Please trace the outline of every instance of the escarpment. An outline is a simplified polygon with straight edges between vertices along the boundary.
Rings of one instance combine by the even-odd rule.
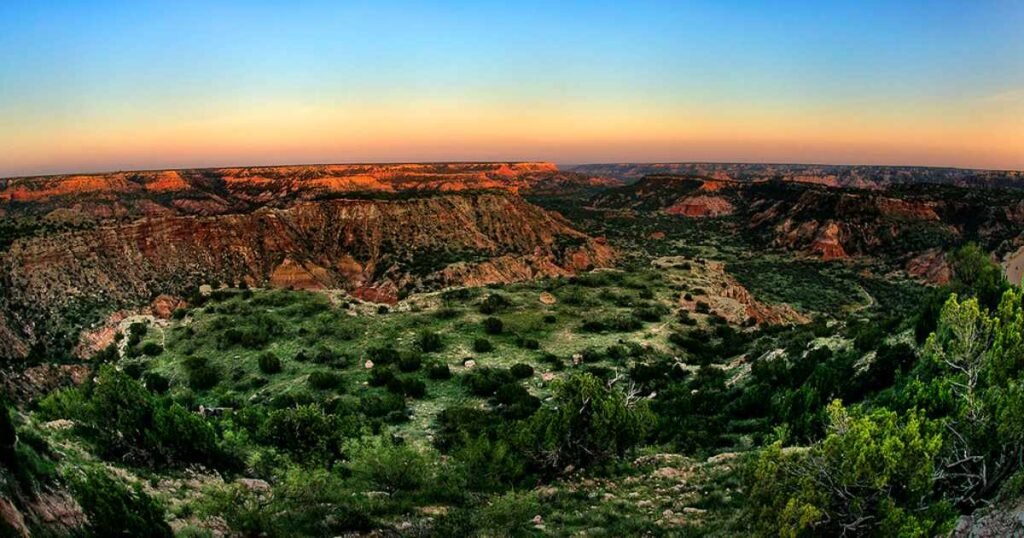
[[[509,192],[475,192],[463,194],[432,194],[396,199],[338,199],[298,203],[286,208],[264,207],[249,213],[207,216],[146,217],[135,221],[18,239],[0,256],[1,300],[7,317],[0,325],[3,353],[9,358],[22,356],[46,334],[57,332],[56,320],[85,311],[93,304],[107,308],[146,303],[160,293],[181,294],[206,282],[285,287],[343,289],[358,297],[379,302],[396,302],[402,294],[447,286],[510,281],[568,274],[612,263],[613,253],[608,246],[573,229],[563,218],[533,205]]]

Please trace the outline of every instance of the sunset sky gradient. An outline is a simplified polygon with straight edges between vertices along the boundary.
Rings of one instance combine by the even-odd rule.
[[[58,1],[6,1],[0,2],[0,177],[78,171],[289,163],[472,160],[547,160],[563,163],[641,161],[747,161],[932,165],[1024,170],[1024,3],[1012,1],[684,2],[404,2]]]

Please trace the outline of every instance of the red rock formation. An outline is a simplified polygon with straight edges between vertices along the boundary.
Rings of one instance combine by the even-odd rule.
[[[77,214],[100,219],[152,216],[162,213],[204,215],[246,212],[260,206],[286,207],[297,202],[335,197],[342,193],[365,192],[504,190],[512,192],[538,192],[555,193],[620,184],[613,180],[562,172],[552,163],[527,163],[430,163],[317,165],[124,172],[100,174],[13,178],[0,180],[0,202],[22,202],[17,208],[18,213],[44,214],[55,209],[74,206]]]
[[[512,194],[489,192],[455,195],[431,195],[389,200],[334,200],[300,203],[286,209],[263,208],[251,213],[205,217],[166,217],[18,240],[0,258],[0,304],[7,304],[7,325],[0,337],[14,341],[1,352],[23,357],[27,343],[74,304],[138,305],[159,292],[183,293],[204,282],[235,282],[310,289],[341,288],[370,301],[395,302],[399,290],[412,291],[446,286],[509,281],[568,274],[609,264],[614,254],[604,242],[577,232],[559,215],[545,211]]]
[[[944,252],[937,248],[929,249],[910,259],[906,265],[906,272],[912,276],[933,284],[943,285],[949,283],[951,276],[951,268],[947,260]]]
[[[829,220],[827,223],[818,229],[816,236],[810,246],[811,252],[818,254],[823,260],[842,259],[849,257],[841,244],[840,237],[840,228],[838,224]]]
[[[671,206],[665,209],[665,213],[690,217],[715,217],[734,214],[735,208],[726,198],[718,196],[699,195],[685,197],[678,200]],[[722,187],[718,186],[712,190],[717,190]],[[721,183],[716,183],[716,185],[721,185]]]

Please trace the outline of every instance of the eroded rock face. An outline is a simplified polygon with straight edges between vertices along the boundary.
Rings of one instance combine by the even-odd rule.
[[[755,174],[739,180],[713,166],[703,175],[651,175],[624,187],[607,190],[593,197],[590,205],[596,209],[633,213],[658,212],[689,218],[733,216],[728,222],[740,233],[757,242],[826,259],[866,256],[884,256],[916,273],[935,273],[924,277],[938,282],[945,278],[942,267],[927,268],[927,256],[915,260],[931,248],[945,248],[973,240],[1003,258],[1009,279],[1024,275],[1024,256],[1015,253],[1024,242],[1024,189],[980,189],[928,184],[913,184],[915,176],[909,175],[882,188],[870,189],[824,186],[819,182],[783,175],[783,179]],[[687,166],[656,167],[657,170],[686,170]],[[928,172],[924,171],[920,181],[928,182]]]
[[[699,195],[681,198],[671,206],[665,209],[665,213],[693,217],[714,217],[733,214],[735,210],[734,206],[725,198],[720,196]],[[715,187],[715,190],[720,187]]]
[[[946,254],[939,249],[933,248],[925,251],[909,260],[906,265],[907,274],[933,284],[944,285],[949,283],[952,275],[952,271],[947,259]]]
[[[727,273],[725,265],[719,262],[700,262],[700,279],[699,286],[703,293],[696,295],[681,294],[678,305],[683,309],[692,312],[697,311],[698,302],[707,304],[711,312],[720,316],[732,324],[739,325],[751,320],[760,324],[801,324],[809,322],[809,318],[786,304],[768,304],[757,300],[746,288]],[[655,266],[665,266],[682,261],[683,258],[660,258],[654,262]]]
[[[794,164],[736,163],[621,163],[617,164],[591,164],[574,166],[567,169],[580,173],[616,179],[631,183],[650,175],[671,174],[698,176],[715,179],[751,182],[755,181],[778,180],[815,184],[834,187],[880,189],[895,185],[926,183],[972,187],[1008,187],[1019,188],[1024,186],[1024,172],[900,166],[861,166]]]
[[[463,194],[436,194],[381,200],[337,199],[299,203],[284,209],[263,208],[245,214],[151,218],[17,240],[0,257],[0,305],[6,306],[6,329],[0,323],[0,337],[13,340],[0,354],[18,356],[50,326],[46,324],[77,304],[98,304],[112,307],[138,305],[159,294],[180,295],[200,284],[210,282],[245,282],[257,285],[308,289],[341,288],[368,301],[395,302],[402,291],[417,291],[452,285],[474,285],[567,274],[610,264],[614,254],[608,246],[573,229],[561,216],[543,210],[508,192],[475,192]]]
[[[446,192],[481,190],[501,190],[526,193],[552,193],[582,190],[617,185],[617,181],[561,171],[551,162],[509,162],[505,163],[432,163],[278,166],[129,172],[0,179],[0,204],[9,215],[36,215],[60,222],[182,215],[212,215],[245,212],[264,206],[282,208],[304,201],[328,199],[351,193]]]

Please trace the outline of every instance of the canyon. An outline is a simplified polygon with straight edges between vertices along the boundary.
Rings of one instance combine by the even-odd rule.
[[[409,293],[455,286],[480,285],[570,274],[611,264],[615,253],[601,240],[576,231],[564,218],[526,202],[518,192],[569,191],[594,185],[545,163],[466,164],[336,165],[121,173],[4,180],[0,185],[4,221],[13,230],[0,253],[0,355],[7,359],[25,358],[36,347],[39,353],[56,353],[76,339],[71,325],[94,322],[96,313],[147,303],[159,294],[184,295],[204,283],[304,289],[340,289],[361,300],[390,304]]]

